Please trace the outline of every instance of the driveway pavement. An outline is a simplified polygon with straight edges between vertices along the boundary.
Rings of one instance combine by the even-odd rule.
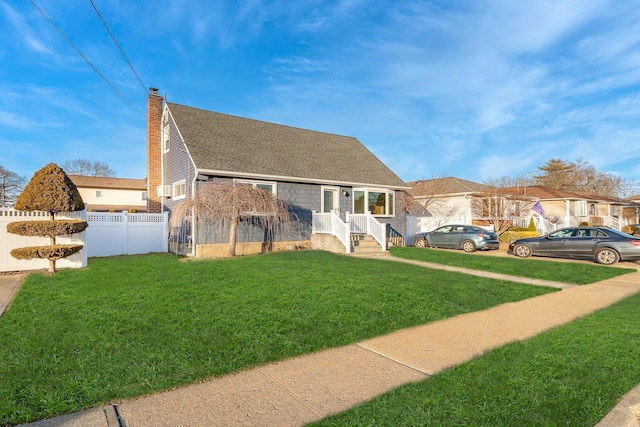
[[[227,426],[299,426],[350,408],[406,383],[423,380],[449,367],[468,361],[490,350],[517,340],[524,340],[613,304],[640,292],[640,271],[586,286],[570,286],[554,283],[561,291],[399,331],[344,347],[332,349],[278,362],[154,395],[146,396],[30,424],[29,427],[92,426],[98,427]],[[633,390],[599,423],[599,427],[639,426],[640,386]],[[16,289],[16,283],[0,276],[0,285]],[[390,261],[408,262],[391,257],[378,257]],[[464,271],[484,276],[492,273]]]

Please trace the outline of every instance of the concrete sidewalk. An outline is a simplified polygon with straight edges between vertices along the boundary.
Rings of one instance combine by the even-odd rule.
[[[13,274],[0,274],[0,317],[4,313],[13,299],[13,298],[19,289],[23,281],[26,276],[26,273],[17,273]]]
[[[103,427],[194,426],[299,426],[350,408],[406,383],[423,380],[447,368],[467,361],[488,351],[513,341],[527,339],[547,330],[567,323],[640,292],[640,271],[583,287],[554,284],[564,290],[518,302],[505,304],[486,310],[467,314],[400,331],[344,347],[324,351],[287,360],[169,391],[31,424],[30,427],[89,426]],[[604,427],[640,425],[633,411],[640,400],[640,386],[628,395],[598,426]],[[493,277],[492,273],[472,272],[478,275]]]

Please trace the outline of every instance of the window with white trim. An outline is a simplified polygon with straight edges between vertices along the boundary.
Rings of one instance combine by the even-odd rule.
[[[96,192],[95,197],[97,198],[101,198],[102,196],[102,190],[96,190]]]
[[[375,216],[385,216],[389,217],[394,215],[395,192],[392,190],[369,188],[355,188],[353,191],[354,214],[363,214],[368,211]]]
[[[186,196],[186,180],[182,180],[172,184],[172,198],[173,200],[177,200],[184,199]]]
[[[249,185],[253,186],[253,187],[262,189],[273,194],[277,194],[277,187],[276,182],[263,181],[249,180],[234,180],[234,183],[238,184]]]
[[[148,192],[144,191],[141,193],[142,199],[142,201],[146,201],[147,199],[147,193]]]
[[[170,149],[170,128],[169,124],[165,124],[163,128],[163,149],[164,153],[168,152]]]
[[[587,202],[585,201],[576,201],[575,204],[576,216],[587,216]]]

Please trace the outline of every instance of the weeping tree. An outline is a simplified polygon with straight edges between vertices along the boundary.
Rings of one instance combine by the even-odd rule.
[[[171,231],[178,229],[190,218],[195,224],[210,223],[215,224],[219,230],[228,231],[229,256],[235,256],[238,226],[241,220],[250,220],[264,229],[267,237],[268,243],[272,243],[273,237],[277,229],[284,229],[294,224],[294,219],[286,202],[272,193],[259,188],[243,184],[223,183],[221,184],[210,184],[202,186],[194,198],[185,200],[175,207],[171,219]]]
[[[78,220],[55,220],[55,215],[62,212],[80,211],[84,209],[84,203],[76,187],[63,170],[54,163],[50,163],[35,173],[33,177],[16,200],[14,209],[24,211],[44,211],[50,214],[49,220],[39,220],[12,222],[7,225],[7,232],[24,236],[45,237],[50,237],[50,245],[44,246],[32,246],[13,249],[10,254],[15,258],[22,259],[45,258],[49,260],[49,272],[53,274],[56,270],[56,260],[69,256],[81,250],[83,246],[82,244],[56,244],[56,236],[79,233],[86,229],[88,225],[86,221]]]

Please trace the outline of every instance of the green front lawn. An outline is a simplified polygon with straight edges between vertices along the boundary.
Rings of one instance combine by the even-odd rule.
[[[269,362],[330,347],[342,346],[396,330],[539,295],[556,290],[487,279],[385,261],[347,257],[324,252],[304,251],[220,260],[184,261],[170,254],[161,254],[93,259],[84,270],[60,270],[56,275],[30,274],[10,308],[0,319],[0,425],[10,425],[76,411],[103,403],[166,389]]]
[[[467,253],[458,250],[406,247],[394,247],[390,249],[391,254],[397,257],[433,263],[486,271],[517,276],[581,285],[593,283],[636,271],[632,268],[615,267],[596,264],[589,264],[568,260],[562,262],[546,259],[521,259],[514,256],[503,257],[480,253]]]
[[[640,317],[638,313],[640,295],[636,295],[613,306],[523,342],[513,344],[497,349],[469,362],[445,371],[427,380],[401,387],[360,406],[315,424],[321,426],[592,426],[604,417],[616,404],[623,395],[640,383]]]

